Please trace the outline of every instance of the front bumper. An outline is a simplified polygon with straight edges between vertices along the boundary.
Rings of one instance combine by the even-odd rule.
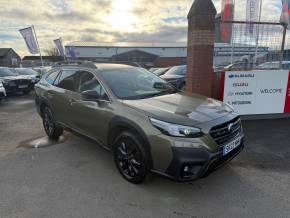
[[[13,94],[15,93],[28,91],[33,89],[33,85],[31,84],[30,84],[28,86],[24,88],[20,88],[20,87],[16,85],[10,86],[12,85],[6,85],[5,87],[7,95],[8,94]]]
[[[191,181],[206,176],[215,170],[231,160],[243,150],[244,146],[244,135],[242,130],[237,136],[225,144],[227,145],[239,137],[241,137],[241,142],[236,148],[226,155],[223,155],[223,151],[224,145],[218,145],[214,139],[208,134],[201,137],[192,139],[186,138],[171,137],[163,134],[152,137],[150,141],[151,145],[151,152],[153,168],[152,172],[165,176],[178,181]],[[185,172],[185,167],[188,167],[187,172]]]
[[[242,144],[223,157],[223,151],[221,150],[215,153],[211,153],[211,152],[204,148],[172,148],[173,152],[173,157],[172,161],[170,165],[166,171],[165,174],[169,177],[176,180],[185,182],[186,181],[190,181],[207,176],[208,175],[215,170],[219,168],[225,164],[230,161],[235,157],[243,150],[244,146],[243,139],[241,143]],[[187,172],[184,171],[187,166]]]

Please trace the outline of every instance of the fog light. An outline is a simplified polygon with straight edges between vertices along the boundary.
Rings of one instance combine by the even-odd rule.
[[[202,166],[200,165],[184,165],[184,167],[182,169],[182,175],[180,175],[184,178],[189,178],[194,176],[198,174]]]

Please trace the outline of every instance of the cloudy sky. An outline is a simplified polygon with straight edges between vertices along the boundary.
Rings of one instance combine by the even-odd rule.
[[[52,40],[59,37],[63,38],[64,44],[76,41],[119,42],[179,42],[186,41],[187,27],[187,21],[186,16],[194,0],[85,0],[0,0],[0,47],[12,47],[21,55],[29,55],[23,40],[17,30],[34,24],[42,51],[52,46]],[[278,21],[281,10],[281,0],[263,0],[263,6],[262,19],[269,21]],[[246,0],[236,0],[236,19],[244,20],[246,15]],[[218,11],[220,11],[221,0],[213,0]]]

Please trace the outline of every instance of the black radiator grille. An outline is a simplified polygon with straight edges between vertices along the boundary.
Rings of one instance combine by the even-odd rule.
[[[210,130],[210,134],[214,139],[217,143],[217,144],[221,146],[224,145],[232,140],[236,137],[241,133],[242,129],[241,121],[239,117],[236,118],[230,121],[214,127]],[[232,128],[229,128],[230,127]]]

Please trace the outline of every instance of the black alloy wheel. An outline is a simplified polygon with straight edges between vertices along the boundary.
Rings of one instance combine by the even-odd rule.
[[[63,131],[63,129],[56,124],[53,118],[51,110],[47,107],[45,107],[43,113],[43,125],[46,133],[49,138],[56,140],[62,135]]]
[[[142,183],[146,179],[148,168],[147,170],[147,166],[145,154],[141,144],[135,136],[128,132],[124,132],[119,136],[115,142],[114,151],[114,156],[115,162],[119,171],[124,178],[128,181],[137,184]]]

